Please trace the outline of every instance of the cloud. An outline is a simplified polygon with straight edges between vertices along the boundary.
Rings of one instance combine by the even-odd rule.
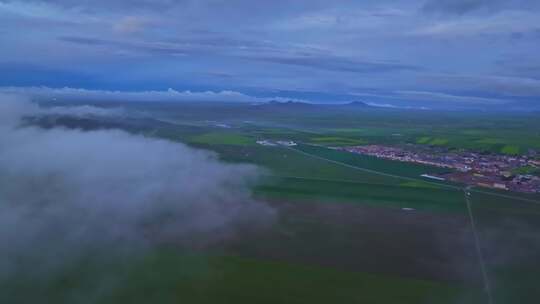
[[[525,10],[538,7],[537,1],[523,0],[427,0],[422,7],[423,12],[432,13],[454,14],[461,15],[473,12],[483,11],[490,12],[497,12],[503,10],[507,10],[511,9],[516,10]]]
[[[258,60],[288,65],[294,65],[323,70],[344,72],[361,73],[374,73],[381,72],[404,71],[414,71],[422,69],[415,66],[396,63],[360,61],[341,57],[313,55],[307,54],[308,55],[300,56],[262,57],[254,58]]]
[[[120,49],[127,53],[137,53],[152,55],[193,55],[197,53],[218,54],[250,60],[275,63],[285,65],[300,66],[329,71],[363,73],[401,71],[417,71],[422,69],[421,67],[393,62],[370,60],[363,60],[356,58],[329,55],[327,51],[307,46],[290,45],[286,47],[266,42],[260,41],[235,39],[217,36],[213,37],[202,37],[186,39],[177,39],[166,42],[149,42],[114,40],[73,36],[61,36],[58,40],[76,44],[113,49]]]
[[[396,91],[397,94],[405,99],[410,99],[418,101],[429,101],[438,102],[457,103],[480,104],[502,104],[509,103],[512,101],[507,100],[492,98],[488,98],[472,96],[465,96],[455,95],[438,92],[414,91]]]
[[[239,225],[249,223],[253,227],[271,220],[273,212],[269,207],[252,199],[250,189],[262,170],[252,165],[222,163],[213,153],[188,147],[183,144],[133,135],[119,130],[83,131],[63,128],[43,129],[31,126],[21,126],[21,119],[27,116],[41,115],[43,110],[23,97],[0,94],[0,195],[0,248],[3,257],[0,263],[0,279],[8,279],[19,271],[19,267],[31,265],[30,274],[57,270],[87,255],[103,251],[111,258],[118,252],[135,254],[155,243],[166,241],[185,246],[201,246],[234,234]]]
[[[386,103],[381,103],[369,102],[365,102],[367,105],[376,107],[389,108],[400,108],[402,107],[398,106]]]
[[[515,100],[484,97],[469,95],[462,95],[450,94],[442,92],[423,91],[403,90],[398,90],[385,93],[384,92],[374,93],[351,93],[354,95],[369,98],[380,99],[384,100],[386,99],[398,101],[405,104],[412,103],[422,102],[423,104],[427,104],[435,106],[446,106],[459,105],[460,107],[465,106],[492,105],[500,105],[509,104],[515,102]],[[405,105],[396,106],[391,104],[374,103],[369,105],[392,107],[397,107],[408,108],[411,106]]]
[[[116,53],[127,54],[139,54],[162,55],[170,55],[175,56],[184,55],[189,52],[193,52],[195,48],[183,46],[176,43],[164,42],[148,42],[104,39],[87,37],[66,36],[62,37],[59,37],[58,40],[75,44],[98,47],[110,50]]]
[[[303,101],[305,100],[285,98],[279,96],[264,98],[255,97],[238,92],[225,90],[217,92],[211,91],[196,92],[190,91],[177,91],[171,88],[165,91],[139,91],[135,92],[121,91],[93,90],[66,87],[62,88],[34,87],[0,87],[0,93],[16,95],[17,94],[30,96],[35,99],[44,100],[64,99],[84,101],[151,101],[174,102],[236,102],[259,103],[274,100],[282,101],[287,100]]]
[[[113,11],[124,10],[133,11],[142,10],[155,10],[157,11],[165,9],[169,9],[175,6],[184,4],[190,1],[184,0],[134,0],[130,1],[122,0],[113,1],[99,0],[90,1],[86,0],[81,1],[73,0],[28,0],[27,2],[42,6],[49,6],[62,8],[89,13],[94,13],[105,10]],[[0,0],[0,3],[4,2],[5,3],[15,2],[17,1],[4,0]]]
[[[444,19],[435,21],[430,24],[411,31],[412,35],[423,36],[431,36],[435,37],[440,36],[444,37],[453,36],[459,36],[492,35],[504,35],[520,33],[522,34],[529,33],[533,33],[540,29],[537,21],[539,13],[526,11],[510,11],[484,16],[469,16],[448,20]]]
[[[515,77],[489,76],[463,75],[447,75],[449,74],[436,75],[431,75],[419,76],[417,80],[432,88],[433,90],[456,91],[475,93],[487,93],[499,95],[501,100],[505,97],[533,97],[540,96],[540,80],[531,78]]]
[[[113,30],[119,33],[128,34],[139,32],[141,31],[148,25],[149,21],[144,18],[133,16],[122,17],[117,23],[116,22],[113,26]]]
[[[426,12],[438,12],[454,14],[463,14],[483,8],[487,6],[498,5],[495,3],[499,3],[502,1],[494,0],[429,0],[422,6],[422,10]]]
[[[353,6],[344,6],[346,7],[334,6],[324,10],[319,10],[312,12],[307,12],[291,18],[285,22],[281,21],[275,23],[274,27],[283,30],[330,30],[334,29],[340,31],[355,31],[359,32],[363,31],[376,30],[381,27],[390,24],[397,19],[408,16],[409,12],[400,8],[399,3],[394,7],[387,6],[375,7],[366,7],[361,9]]]
[[[39,114],[44,115],[49,115],[51,114],[64,116],[85,117],[99,116],[100,117],[126,117],[128,114],[127,110],[123,108],[103,108],[94,106],[86,105],[82,105],[80,106],[56,106],[45,108],[40,108]]]
[[[271,52],[283,52],[277,46],[268,43],[245,39],[237,39],[216,34],[207,34],[199,36],[169,39],[165,41],[155,41],[127,39],[107,39],[83,36],[61,36],[57,38],[59,41],[66,42],[77,45],[90,46],[116,52],[122,51],[125,54],[166,55],[174,56],[183,55],[195,55],[203,53],[219,54],[221,52],[231,55],[256,54]],[[128,29],[123,29],[124,33]],[[113,28],[117,26],[116,23]]]
[[[427,110],[430,108],[424,107],[420,107],[406,106],[402,106],[386,103],[369,102],[365,102],[365,104],[369,105],[369,106],[385,108],[402,109],[414,109]]]

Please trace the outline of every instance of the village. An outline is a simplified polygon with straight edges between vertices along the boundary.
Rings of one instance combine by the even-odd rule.
[[[362,146],[341,147],[337,149],[355,153],[372,156],[379,158],[427,165],[449,169],[447,173],[424,175],[423,177],[432,179],[445,180],[471,185],[528,193],[540,193],[540,178],[538,174],[540,170],[540,160],[531,155],[512,155],[492,154],[461,150],[455,151],[440,147],[429,147],[414,145],[407,145],[402,147],[378,145],[366,145]]]

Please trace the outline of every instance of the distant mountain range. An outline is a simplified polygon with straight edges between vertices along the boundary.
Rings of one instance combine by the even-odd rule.
[[[312,110],[319,109],[360,109],[368,108],[373,107],[361,101],[353,101],[348,103],[340,104],[322,104],[310,103],[295,101],[290,100],[282,102],[280,101],[272,100],[268,102],[263,104],[258,104],[255,106],[262,108],[272,110],[301,109],[307,109],[305,110],[314,109]]]

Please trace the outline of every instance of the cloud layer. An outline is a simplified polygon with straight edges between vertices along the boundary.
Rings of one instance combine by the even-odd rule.
[[[287,98],[276,96],[269,98],[262,98],[251,96],[235,91],[221,91],[217,92],[211,91],[194,92],[190,91],[178,91],[170,88],[164,91],[122,91],[92,90],[66,87],[62,88],[36,87],[0,87],[0,93],[15,95],[22,95],[41,100],[50,101],[50,100],[61,99],[75,101],[144,101],[167,102],[237,102],[260,103],[272,100],[283,101],[295,100],[293,101],[304,101],[299,99]],[[73,112],[73,109],[64,108],[60,109],[56,109],[56,111],[62,111]],[[99,109],[86,107],[86,110],[99,111]],[[77,111],[85,111],[85,108],[78,107]],[[110,110],[101,114],[110,114]]]
[[[234,232],[240,223],[264,223],[272,218],[272,210],[264,204],[253,201],[250,196],[250,187],[257,179],[260,169],[250,165],[228,164],[219,161],[215,155],[206,151],[193,149],[181,144],[133,135],[117,130],[86,132],[61,128],[45,129],[19,126],[21,117],[41,114],[42,109],[18,97],[0,95],[0,195],[0,246],[3,256],[0,266],[0,280],[17,272],[19,265],[31,264],[37,274],[42,267],[55,269],[77,258],[103,249],[112,255],[117,251],[135,251],[156,242],[165,241],[187,245],[200,245],[220,239]]]

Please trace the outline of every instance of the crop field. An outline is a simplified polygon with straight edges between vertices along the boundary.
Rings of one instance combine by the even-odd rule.
[[[210,133],[206,133],[198,136],[193,137],[190,142],[194,143],[207,144],[214,144],[235,145],[247,145],[254,144],[254,140],[248,137],[237,134],[232,133],[220,132],[214,132]]]
[[[325,145],[330,146],[351,146],[364,144],[367,142],[365,141],[360,139],[356,139],[341,137],[331,136],[327,136],[325,137],[314,137],[310,139],[310,142],[317,144]]]
[[[495,299],[498,299],[497,303],[510,303],[514,302],[525,303],[533,303],[540,297],[540,293],[531,281],[532,277],[537,276],[540,271],[537,260],[540,255],[540,204],[507,199],[481,193],[472,193],[472,199],[473,213],[474,213],[486,262],[487,269]]]
[[[108,265],[109,269],[102,269],[95,264],[81,264],[80,268],[69,270],[51,281],[34,281],[32,295],[24,294],[25,290],[16,288],[17,282],[13,282],[11,293],[0,295],[0,299],[11,300],[11,303],[21,303],[17,300],[31,300],[38,302],[45,297],[58,303],[72,303],[79,300],[76,295],[85,290],[70,290],[70,285],[84,283],[83,288],[96,293],[91,302],[108,303],[305,303],[325,303],[337,301],[357,301],[362,302],[367,300],[371,303],[429,303],[434,301],[438,303],[451,303],[465,295],[471,298],[479,297],[475,292],[457,285],[453,286],[427,280],[415,279],[406,279],[395,276],[346,271],[326,267],[279,261],[264,260],[234,256],[208,256],[204,254],[178,254],[177,250],[163,249],[138,260],[128,261],[129,265]],[[99,287],[104,282],[96,282],[96,272],[105,272],[117,281],[113,292],[100,294]],[[392,289],[392,294],[386,291]]]
[[[407,208],[444,212],[465,212],[464,205],[460,202],[461,194],[454,190],[431,188],[420,188],[407,186],[364,183],[341,181],[331,181],[303,178],[305,179],[294,178],[284,178],[276,182],[269,185],[263,185],[256,188],[255,193],[268,198],[293,200],[314,201],[330,201],[335,203],[344,202],[384,207]]]
[[[457,119],[450,114],[428,115],[421,113],[396,114],[392,112],[335,116],[331,114],[263,113],[254,117],[252,111],[239,107],[233,112],[207,111],[195,107],[191,113],[166,111],[177,123],[125,121],[122,128],[131,132],[185,143],[193,147],[214,151],[224,162],[256,164],[260,169],[260,178],[251,191],[254,199],[268,203],[277,214],[270,225],[257,229],[238,229],[225,240],[195,248],[185,248],[171,239],[133,260],[95,256],[46,280],[21,277],[8,283],[10,292],[0,295],[0,302],[13,303],[31,296],[33,302],[46,295],[58,299],[57,303],[72,303],[74,299],[69,297],[81,288],[94,296],[90,303],[422,303],[488,303],[478,254],[462,185],[422,179],[419,175],[446,171],[439,168],[385,160],[339,151],[330,147],[376,143],[411,143],[462,148],[472,147],[511,154],[522,153],[530,148],[540,147],[539,135],[533,132],[538,122],[531,118],[506,118],[507,129],[499,130],[500,120],[480,115]],[[540,295],[534,283],[540,274],[540,196],[471,189],[470,202],[494,303],[536,303]],[[300,143],[295,147],[264,146],[254,143],[259,139],[293,140]],[[101,291],[99,282],[107,278],[115,282],[117,287],[110,291]],[[84,121],[87,129],[102,128],[107,122]],[[531,126],[529,135],[516,136],[518,126]],[[229,124],[227,129],[203,121],[210,120]],[[28,296],[23,291],[31,285],[37,290]]]

